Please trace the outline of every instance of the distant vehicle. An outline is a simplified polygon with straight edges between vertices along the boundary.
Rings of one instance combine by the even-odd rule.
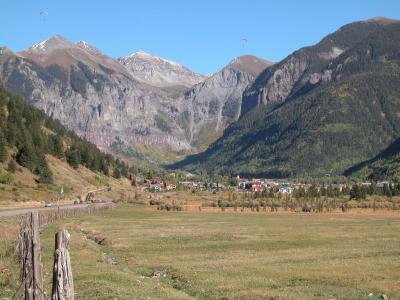
[[[53,206],[52,203],[45,203],[44,207],[52,207]]]

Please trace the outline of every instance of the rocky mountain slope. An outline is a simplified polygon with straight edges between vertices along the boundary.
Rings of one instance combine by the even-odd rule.
[[[252,85],[247,88],[243,96],[242,113],[243,114],[260,104],[273,106],[286,100],[297,96],[303,94],[314,87],[331,81],[332,70],[330,65],[336,58],[349,49],[353,47],[367,36],[377,30],[397,21],[379,17],[368,20],[349,24],[344,26],[335,32],[323,38],[320,42],[313,46],[301,48],[283,60],[272,67],[265,70],[260,74]]]
[[[116,60],[102,53],[95,47],[84,41],[73,43],[60,36],[55,36],[47,40],[39,43],[24,51],[14,53],[4,48],[0,57],[0,78],[6,87],[15,93],[22,96],[30,103],[43,110],[49,115],[59,120],[70,129],[92,142],[102,149],[145,158],[152,150],[156,151],[152,158],[162,160],[167,154],[173,161],[175,153],[197,152],[197,145],[206,146],[220,135],[225,127],[237,118],[241,102],[241,94],[246,86],[266,64],[261,60],[240,60],[235,68],[229,67],[215,74],[209,79],[202,75],[197,74],[176,63],[141,52]],[[234,103],[235,109],[223,108],[225,103]],[[215,114],[213,105],[217,101],[221,108]],[[213,112],[206,115],[197,112],[208,110]],[[199,132],[205,132],[204,138]]]
[[[178,122],[182,128],[185,128],[187,137],[191,144],[201,149],[208,145],[220,135],[227,126],[239,118],[242,99],[242,94],[245,89],[255,78],[258,74],[273,63],[248,55],[236,58],[224,68],[190,89],[180,99],[180,107],[181,113],[178,118]]]
[[[172,61],[167,60],[150,54],[143,51],[138,51],[128,56],[118,58],[118,61],[136,78],[151,85],[159,87],[179,87],[188,88],[204,80],[206,76],[199,74],[193,72],[184,66]]]
[[[8,88],[17,94],[24,96],[26,100],[58,120],[81,136],[93,142],[103,149],[109,149],[114,143],[135,144],[168,145],[174,149],[186,149],[191,147],[186,141],[184,131],[175,126],[168,133],[157,127],[155,119],[159,112],[169,111],[170,103],[153,87],[138,81],[121,65],[113,59],[101,53],[93,47],[83,42],[74,44],[61,37],[57,36],[38,44],[27,50],[19,53],[9,53],[0,57],[0,65],[1,79]]]
[[[239,120],[228,127],[221,138],[211,145],[205,152],[189,158],[171,167],[184,167],[188,169],[236,175],[241,174],[281,177],[296,176],[322,176],[326,174],[341,174],[346,168],[376,155],[400,136],[400,124],[398,120],[400,113],[400,51],[400,23],[378,19],[350,24],[330,35],[315,46],[298,51],[281,62],[265,70],[245,93],[244,113]],[[336,52],[329,60],[323,54]],[[256,99],[252,104],[250,99],[253,95]],[[264,104],[255,109],[250,107]],[[275,101],[280,105],[271,105]],[[323,74],[330,74],[326,78]],[[261,99],[261,95],[268,95]]]

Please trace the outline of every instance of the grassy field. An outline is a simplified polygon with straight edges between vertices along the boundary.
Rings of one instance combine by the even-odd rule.
[[[43,261],[46,272],[47,291],[51,291],[51,267],[55,231],[63,225],[70,231],[72,242],[72,262],[76,295],[76,299],[377,299],[383,292],[391,299],[400,299],[400,221],[398,213],[383,214],[379,212],[367,214],[283,214],[247,212],[159,212],[144,206],[125,204],[112,211],[97,215],[79,217],[43,227],[42,235]],[[16,270],[9,271],[9,289],[0,279],[0,299],[10,295]],[[6,257],[0,253],[3,268],[10,268],[13,262],[11,256]],[[93,235],[106,239],[103,246],[93,241]],[[161,277],[151,278],[150,274],[155,271],[161,271]],[[368,293],[373,293],[374,297],[368,297]],[[2,221],[3,227],[9,223]]]

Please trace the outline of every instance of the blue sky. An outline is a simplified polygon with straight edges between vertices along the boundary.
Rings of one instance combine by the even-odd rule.
[[[238,55],[251,54],[273,61],[278,61],[300,47],[314,44],[329,33],[334,31],[346,23],[378,16],[400,19],[400,0],[369,0],[299,1],[279,0],[275,1],[259,0],[192,0],[153,0],[129,1],[116,0],[112,1],[54,0],[2,0],[1,5],[2,15],[0,19],[0,45],[5,45],[16,51],[24,49],[55,34],[60,34],[72,41],[84,40],[94,45],[107,54],[114,57],[123,56],[140,49],[165,58],[179,62],[198,72],[210,73],[218,70]],[[247,45],[240,40],[244,37],[248,38]],[[39,14],[43,11],[49,12],[46,16]]]

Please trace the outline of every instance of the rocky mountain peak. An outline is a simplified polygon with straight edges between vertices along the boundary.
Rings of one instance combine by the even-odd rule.
[[[244,55],[238,57],[231,61],[227,67],[251,74],[251,75],[256,76],[260,73],[266,68],[274,64],[274,63],[257,57],[252,55]]]
[[[184,66],[176,62],[165,59],[155,55],[149,53],[142,50],[139,50],[134,52],[130,55],[128,57],[132,59],[140,59],[150,61],[161,64],[168,64],[172,66],[177,67],[185,68]]]
[[[377,16],[373,17],[362,22],[373,22],[383,24],[389,24],[399,22],[399,20],[393,19],[388,18],[380,16]]]
[[[123,74],[128,77],[131,76],[127,70],[119,63],[114,59],[104,54],[97,48],[85,41],[78,41],[76,44],[59,35],[55,35],[46,40],[42,41],[23,51],[17,53],[18,56],[28,59],[44,67],[47,67],[51,65],[55,65],[60,66],[67,70],[72,66],[75,66],[80,64],[88,66],[92,70],[100,65],[110,70]]]
[[[62,36],[60,35],[55,35],[46,40],[42,41],[37,44],[34,45],[26,51],[40,53],[54,51],[52,50],[67,48],[73,48],[74,44],[69,41]]]
[[[192,71],[186,67],[178,63],[162,58],[140,50],[133,53],[127,56],[118,58],[118,61],[127,68],[131,75],[140,80],[154,86],[161,87],[166,87],[179,86],[190,87],[200,82],[206,78],[204,75],[198,74]]]

